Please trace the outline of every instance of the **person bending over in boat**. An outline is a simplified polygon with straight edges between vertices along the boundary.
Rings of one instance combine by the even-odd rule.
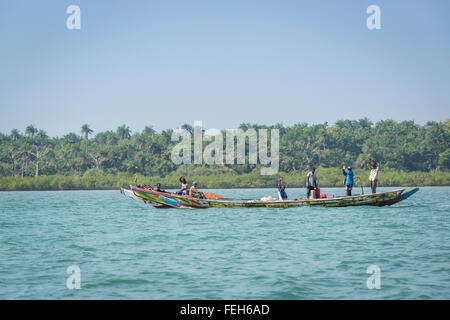
[[[197,187],[197,182],[193,182],[193,183],[190,189],[189,190],[189,196],[203,199],[204,198],[203,193],[198,190]]]
[[[166,192],[166,191],[161,189],[161,184],[159,183],[157,183],[155,187],[154,186],[153,191],[162,192]]]
[[[281,183],[283,178],[280,178],[278,182],[278,200],[286,200],[288,197],[285,190],[286,186],[284,184],[282,187]]]
[[[342,172],[344,176],[346,176],[345,180],[344,182],[347,196],[351,196],[352,194],[351,195],[353,184],[353,176],[354,174],[352,170],[351,166],[346,167],[345,164],[342,169]]]
[[[370,170],[369,181],[370,179],[371,189],[372,193],[376,193],[377,183],[377,179],[379,167],[379,163],[377,163],[374,159],[370,158],[369,159],[367,165]]]
[[[137,185],[138,188],[147,189],[147,190],[151,190],[154,188],[150,185],[145,184],[143,185]]]
[[[315,196],[314,190],[317,188],[317,184],[315,172],[315,168],[313,166],[311,170],[307,175],[306,179],[307,197],[308,198],[310,198],[311,192],[312,190],[313,192],[311,193]]]
[[[182,175],[179,179],[179,180],[181,184],[181,188],[180,190],[175,193],[181,195],[186,195],[188,193],[187,186],[187,182],[184,175]]]

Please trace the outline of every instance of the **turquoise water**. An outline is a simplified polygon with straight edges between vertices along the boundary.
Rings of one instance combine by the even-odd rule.
[[[431,187],[422,189],[408,200],[390,207],[257,209],[160,210],[124,197],[117,191],[0,192],[0,299],[296,299],[450,299],[450,187]],[[212,190],[225,196],[258,198],[269,195],[275,196],[275,190],[262,189],[246,190]],[[67,267],[77,265],[81,271],[81,290],[70,290],[66,287]],[[370,274],[365,272],[369,265],[377,265],[381,271],[381,289],[369,290],[365,283]],[[304,195],[304,189],[289,189],[287,194],[291,197]],[[328,193],[342,195],[343,189],[322,189]]]

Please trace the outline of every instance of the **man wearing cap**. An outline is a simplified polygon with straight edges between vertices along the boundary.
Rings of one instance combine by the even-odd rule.
[[[347,195],[347,196],[351,196],[352,195],[351,193],[353,185],[353,172],[351,166],[346,167],[345,164],[342,169],[342,172],[344,176],[346,176],[345,180],[344,182]]]
[[[197,182],[194,181],[192,184],[191,188],[189,190],[189,196],[193,197],[202,198],[203,198],[203,196],[202,192],[198,191],[197,186]]]

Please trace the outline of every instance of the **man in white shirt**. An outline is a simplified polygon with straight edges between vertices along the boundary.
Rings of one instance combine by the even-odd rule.
[[[315,189],[317,188],[317,184],[315,172],[315,168],[313,167],[311,171],[307,173],[306,182],[307,194],[307,198],[310,198],[311,191],[313,191],[313,197],[315,197]]]
[[[379,162],[378,164],[374,159],[370,158],[369,159],[367,164],[370,171],[369,179],[370,181],[372,193],[376,193],[377,182],[379,166]]]

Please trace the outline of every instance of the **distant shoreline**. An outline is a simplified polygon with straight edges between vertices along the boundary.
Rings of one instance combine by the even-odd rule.
[[[126,173],[108,173],[100,170],[90,169],[82,175],[64,175],[58,174],[37,176],[39,177],[0,176],[0,191],[46,191],[69,190],[117,190],[122,186],[127,186],[131,184],[146,185],[154,185],[159,182],[163,189],[179,190],[180,186],[178,179],[184,173],[180,172],[162,177],[138,175],[137,183],[134,183],[135,178],[134,174]],[[306,171],[295,171],[287,173],[283,172],[270,176],[253,172],[246,174],[239,174],[221,173],[209,175],[202,175],[186,174],[188,184],[197,181],[199,189],[276,189],[279,177],[283,177],[283,183],[288,189],[295,188],[305,188]],[[450,171],[435,170],[428,172],[407,172],[387,168],[379,172],[378,187],[438,186],[450,186]],[[326,188],[343,188],[343,176],[341,170],[334,168],[326,168],[318,167],[316,173],[319,187]],[[354,189],[360,188],[362,182],[364,188],[369,188],[369,170],[354,169],[355,176]]]

